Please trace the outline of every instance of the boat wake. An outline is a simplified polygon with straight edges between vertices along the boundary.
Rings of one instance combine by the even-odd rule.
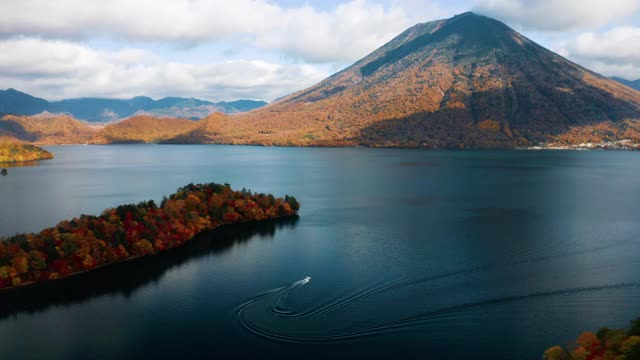
[[[507,304],[544,298],[589,293],[597,293],[603,296],[619,296],[632,291],[634,296],[640,295],[640,283],[633,282],[601,286],[579,287],[481,299],[474,301],[420,310],[412,313],[391,312],[391,317],[386,318],[378,312],[367,311],[365,307],[358,306],[365,302],[370,302],[386,293],[393,292],[428,281],[425,277],[417,281],[401,281],[371,288],[307,309],[297,310],[288,304],[288,299],[311,279],[307,277],[290,285],[267,291],[247,301],[236,309],[236,318],[242,328],[260,337],[278,341],[305,343],[328,343],[379,335],[384,333],[405,331],[409,329],[414,330],[418,327],[443,318],[463,316],[485,311],[490,308]],[[430,279],[439,278],[435,276]]]

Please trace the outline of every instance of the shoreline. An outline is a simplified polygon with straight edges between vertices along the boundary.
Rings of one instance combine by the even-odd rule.
[[[320,145],[277,145],[255,144],[212,143],[157,143],[132,142],[128,143],[106,143],[100,144],[96,143],[58,144],[35,144],[44,147],[61,146],[106,146],[137,145],[141,146],[146,145],[169,146],[236,146],[259,147],[288,148],[305,148],[328,149],[395,149],[435,151],[546,151],[640,151],[640,143],[631,143],[628,145],[620,146],[613,143],[602,143],[571,145],[540,145],[525,147],[518,147],[508,148],[504,147],[486,148],[481,147],[477,148],[442,147],[420,146],[374,146],[362,145],[342,146]]]
[[[127,258],[97,266],[93,268],[75,272],[57,278],[38,281],[31,281],[22,283],[18,285],[13,285],[8,287],[0,288],[0,297],[4,294],[23,291],[45,285],[54,285],[74,278],[91,274],[92,272],[107,269],[111,267],[131,263],[145,259],[153,258],[161,255],[168,254],[181,248],[197,237],[210,232],[228,227],[247,225],[260,224],[298,218],[300,216],[297,214],[280,216],[268,219],[253,221],[245,221],[230,223],[225,223],[209,229],[207,229],[196,234],[182,245],[166,249],[155,254],[141,255],[135,255]]]
[[[275,198],[272,194],[254,193],[248,190],[235,191],[227,184],[191,184],[178,189],[176,193],[164,198],[158,207],[153,200],[145,201],[136,204],[126,204],[104,210],[99,216],[85,215],[61,222],[56,225],[37,232],[19,234],[0,238],[0,259],[4,265],[0,267],[0,292],[19,288],[23,288],[86,273],[112,265],[161,254],[188,244],[201,233],[212,231],[227,225],[258,223],[264,221],[281,219],[298,215],[299,205],[295,197],[287,195],[283,198]]]

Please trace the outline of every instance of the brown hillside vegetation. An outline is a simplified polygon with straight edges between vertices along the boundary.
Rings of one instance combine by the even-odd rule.
[[[36,146],[28,144],[14,143],[0,143],[0,163],[9,162],[16,162],[40,160],[53,159],[53,155],[49,152]]]
[[[88,142],[92,138],[95,133],[94,129],[86,124],[67,115],[55,115],[49,114],[42,116],[20,116],[6,115],[0,119],[0,141],[4,142],[11,141],[29,142],[39,144],[75,144]]]
[[[469,12],[450,19],[416,25],[353,65],[318,84],[258,110],[236,116],[212,115],[204,120],[193,130],[167,141],[183,143],[220,143],[306,146],[311,145],[346,145],[432,147],[508,148],[534,145],[556,139],[581,142],[585,140],[568,134],[589,133],[592,139],[599,131],[591,130],[579,131],[582,127],[595,128],[605,121],[613,130],[614,137],[624,137],[640,117],[640,92],[585,69],[542,47],[498,21]]]
[[[109,125],[102,129],[93,139],[93,143],[152,143],[159,142],[189,131],[196,126],[195,122],[187,119],[165,118],[157,118],[146,116],[137,116],[115,124]]]

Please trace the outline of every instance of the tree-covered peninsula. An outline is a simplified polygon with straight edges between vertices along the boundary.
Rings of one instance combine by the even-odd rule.
[[[9,162],[31,161],[38,160],[53,159],[53,155],[49,152],[36,146],[28,144],[14,143],[0,143],[0,163]]]
[[[124,205],[105,210],[100,216],[83,215],[78,218],[63,221],[54,227],[45,229],[38,233],[21,234],[0,240],[0,288],[7,288],[60,278],[110,264],[156,254],[183,245],[200,232],[213,229],[226,224],[274,219],[296,215],[300,205],[294,197],[276,198],[272,195],[253,193],[247,190],[233,191],[229,185],[210,184],[186,185],[168,198],[164,198],[159,207],[152,201],[142,202],[136,205]]]

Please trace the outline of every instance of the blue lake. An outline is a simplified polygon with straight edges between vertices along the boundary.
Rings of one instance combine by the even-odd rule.
[[[208,234],[184,249],[136,264],[117,267],[73,286],[25,295],[17,302],[0,295],[0,359],[209,358],[215,356],[261,356],[267,358],[294,354],[310,357],[426,358],[443,359],[538,359],[548,346],[569,344],[580,332],[605,326],[624,327],[640,313],[640,155],[630,152],[438,151],[379,149],[272,148],[233,146],[112,145],[47,147],[57,158],[29,167],[12,167],[0,180],[0,236],[39,230],[83,213],[98,214],[105,208],[152,199],[157,201],[189,182],[216,182],[281,196],[295,194],[302,206],[298,220],[226,229]]]

